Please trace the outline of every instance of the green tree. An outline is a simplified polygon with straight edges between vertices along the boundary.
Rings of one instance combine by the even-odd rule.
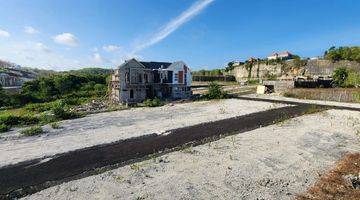
[[[40,78],[39,89],[40,89],[39,94],[41,98],[43,98],[47,100],[52,99],[54,96],[58,94],[58,91],[56,89],[55,84],[53,79],[47,78]]]
[[[334,61],[344,60],[355,61],[360,62],[360,46],[346,47],[339,47],[337,48],[333,46],[326,51],[325,50],[324,56],[326,59]]]
[[[345,67],[342,67],[335,69],[333,73],[333,85],[336,87],[342,87],[346,86],[344,84],[348,76],[348,72],[346,68]]]
[[[6,106],[5,105],[5,103],[7,99],[7,95],[5,93],[4,88],[3,90],[1,83],[0,86],[0,107]]]
[[[228,63],[227,66],[226,68],[225,66],[225,72],[228,72],[234,69],[234,62],[232,61]]]
[[[222,89],[220,85],[214,82],[211,82],[209,85],[208,89],[208,93],[206,95],[207,98],[210,99],[221,99],[226,97],[227,95]]]

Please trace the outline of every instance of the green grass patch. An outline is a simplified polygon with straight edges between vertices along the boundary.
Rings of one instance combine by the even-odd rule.
[[[53,122],[55,123],[51,123],[50,126],[54,129],[60,129],[61,128],[59,124],[60,123]]]
[[[143,102],[143,104],[147,107],[155,107],[162,106],[163,104],[159,98],[155,98],[153,99],[148,99]]]
[[[41,126],[34,126],[29,128],[28,128],[21,131],[21,135],[22,134],[26,136],[33,136],[38,135],[44,133],[44,132]]]
[[[10,130],[10,127],[8,125],[4,124],[0,124],[0,133],[6,132]]]

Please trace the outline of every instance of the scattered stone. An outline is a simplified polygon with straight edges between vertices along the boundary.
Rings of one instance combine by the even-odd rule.
[[[354,175],[352,174],[344,176],[344,179],[349,182],[351,186],[355,189],[360,189],[360,172],[358,175]]]
[[[76,106],[71,108],[70,111],[75,112],[86,112],[90,113],[94,112],[105,111],[108,107],[108,102],[100,100],[93,100],[90,102],[82,105]]]
[[[74,192],[78,190],[78,187],[74,186],[73,186],[71,187],[70,188],[70,192]]]

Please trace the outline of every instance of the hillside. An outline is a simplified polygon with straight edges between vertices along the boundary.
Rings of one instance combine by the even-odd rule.
[[[9,61],[0,60],[0,85],[3,87],[19,87],[27,81],[33,80],[38,77],[49,76],[56,74],[63,73],[78,74],[82,74],[101,75],[109,74],[113,71],[110,69],[92,67],[82,68],[84,69],[66,71],[58,72],[51,70],[38,69],[36,68],[23,67],[14,63],[8,62]]]

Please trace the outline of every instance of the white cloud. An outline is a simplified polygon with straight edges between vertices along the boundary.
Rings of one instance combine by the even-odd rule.
[[[0,28],[0,37],[10,37],[10,33],[4,30],[1,30]]]
[[[57,43],[73,47],[78,46],[78,41],[77,39],[73,34],[69,33],[63,33],[58,35],[57,35],[53,37],[54,41]]]
[[[94,53],[93,56],[94,61],[99,63],[104,61],[103,60],[103,59],[99,53]]]
[[[51,53],[52,52],[50,48],[49,48],[45,45],[42,43],[36,43],[36,49],[43,52],[47,53]]]
[[[103,50],[108,51],[106,52],[111,52],[116,51],[120,49],[120,47],[115,45],[106,45],[108,46],[103,46]]]
[[[92,56],[92,59],[95,63],[100,64],[108,63],[109,61],[109,60],[103,57],[98,53],[94,53]]]
[[[133,50],[132,54],[134,54],[157,43],[163,40],[182,25],[187,22],[195,16],[197,15],[204,9],[214,1],[215,0],[199,0],[196,2],[178,16],[169,22],[154,35],[149,39],[145,42],[140,45],[135,46],[134,50]]]
[[[24,28],[24,32],[30,34],[36,34],[40,32],[36,29],[30,26],[25,26]]]
[[[79,57],[72,58],[76,56],[63,56],[60,52],[56,52],[52,50],[42,43],[36,43],[29,41],[25,42],[13,42],[7,43],[0,45],[0,52],[1,58],[5,59],[18,64],[22,66],[58,70],[66,70],[79,68],[85,66],[90,63],[84,58],[80,58],[82,62],[78,61]]]
[[[93,52],[98,52],[98,48],[96,47],[95,47],[91,49]]]

